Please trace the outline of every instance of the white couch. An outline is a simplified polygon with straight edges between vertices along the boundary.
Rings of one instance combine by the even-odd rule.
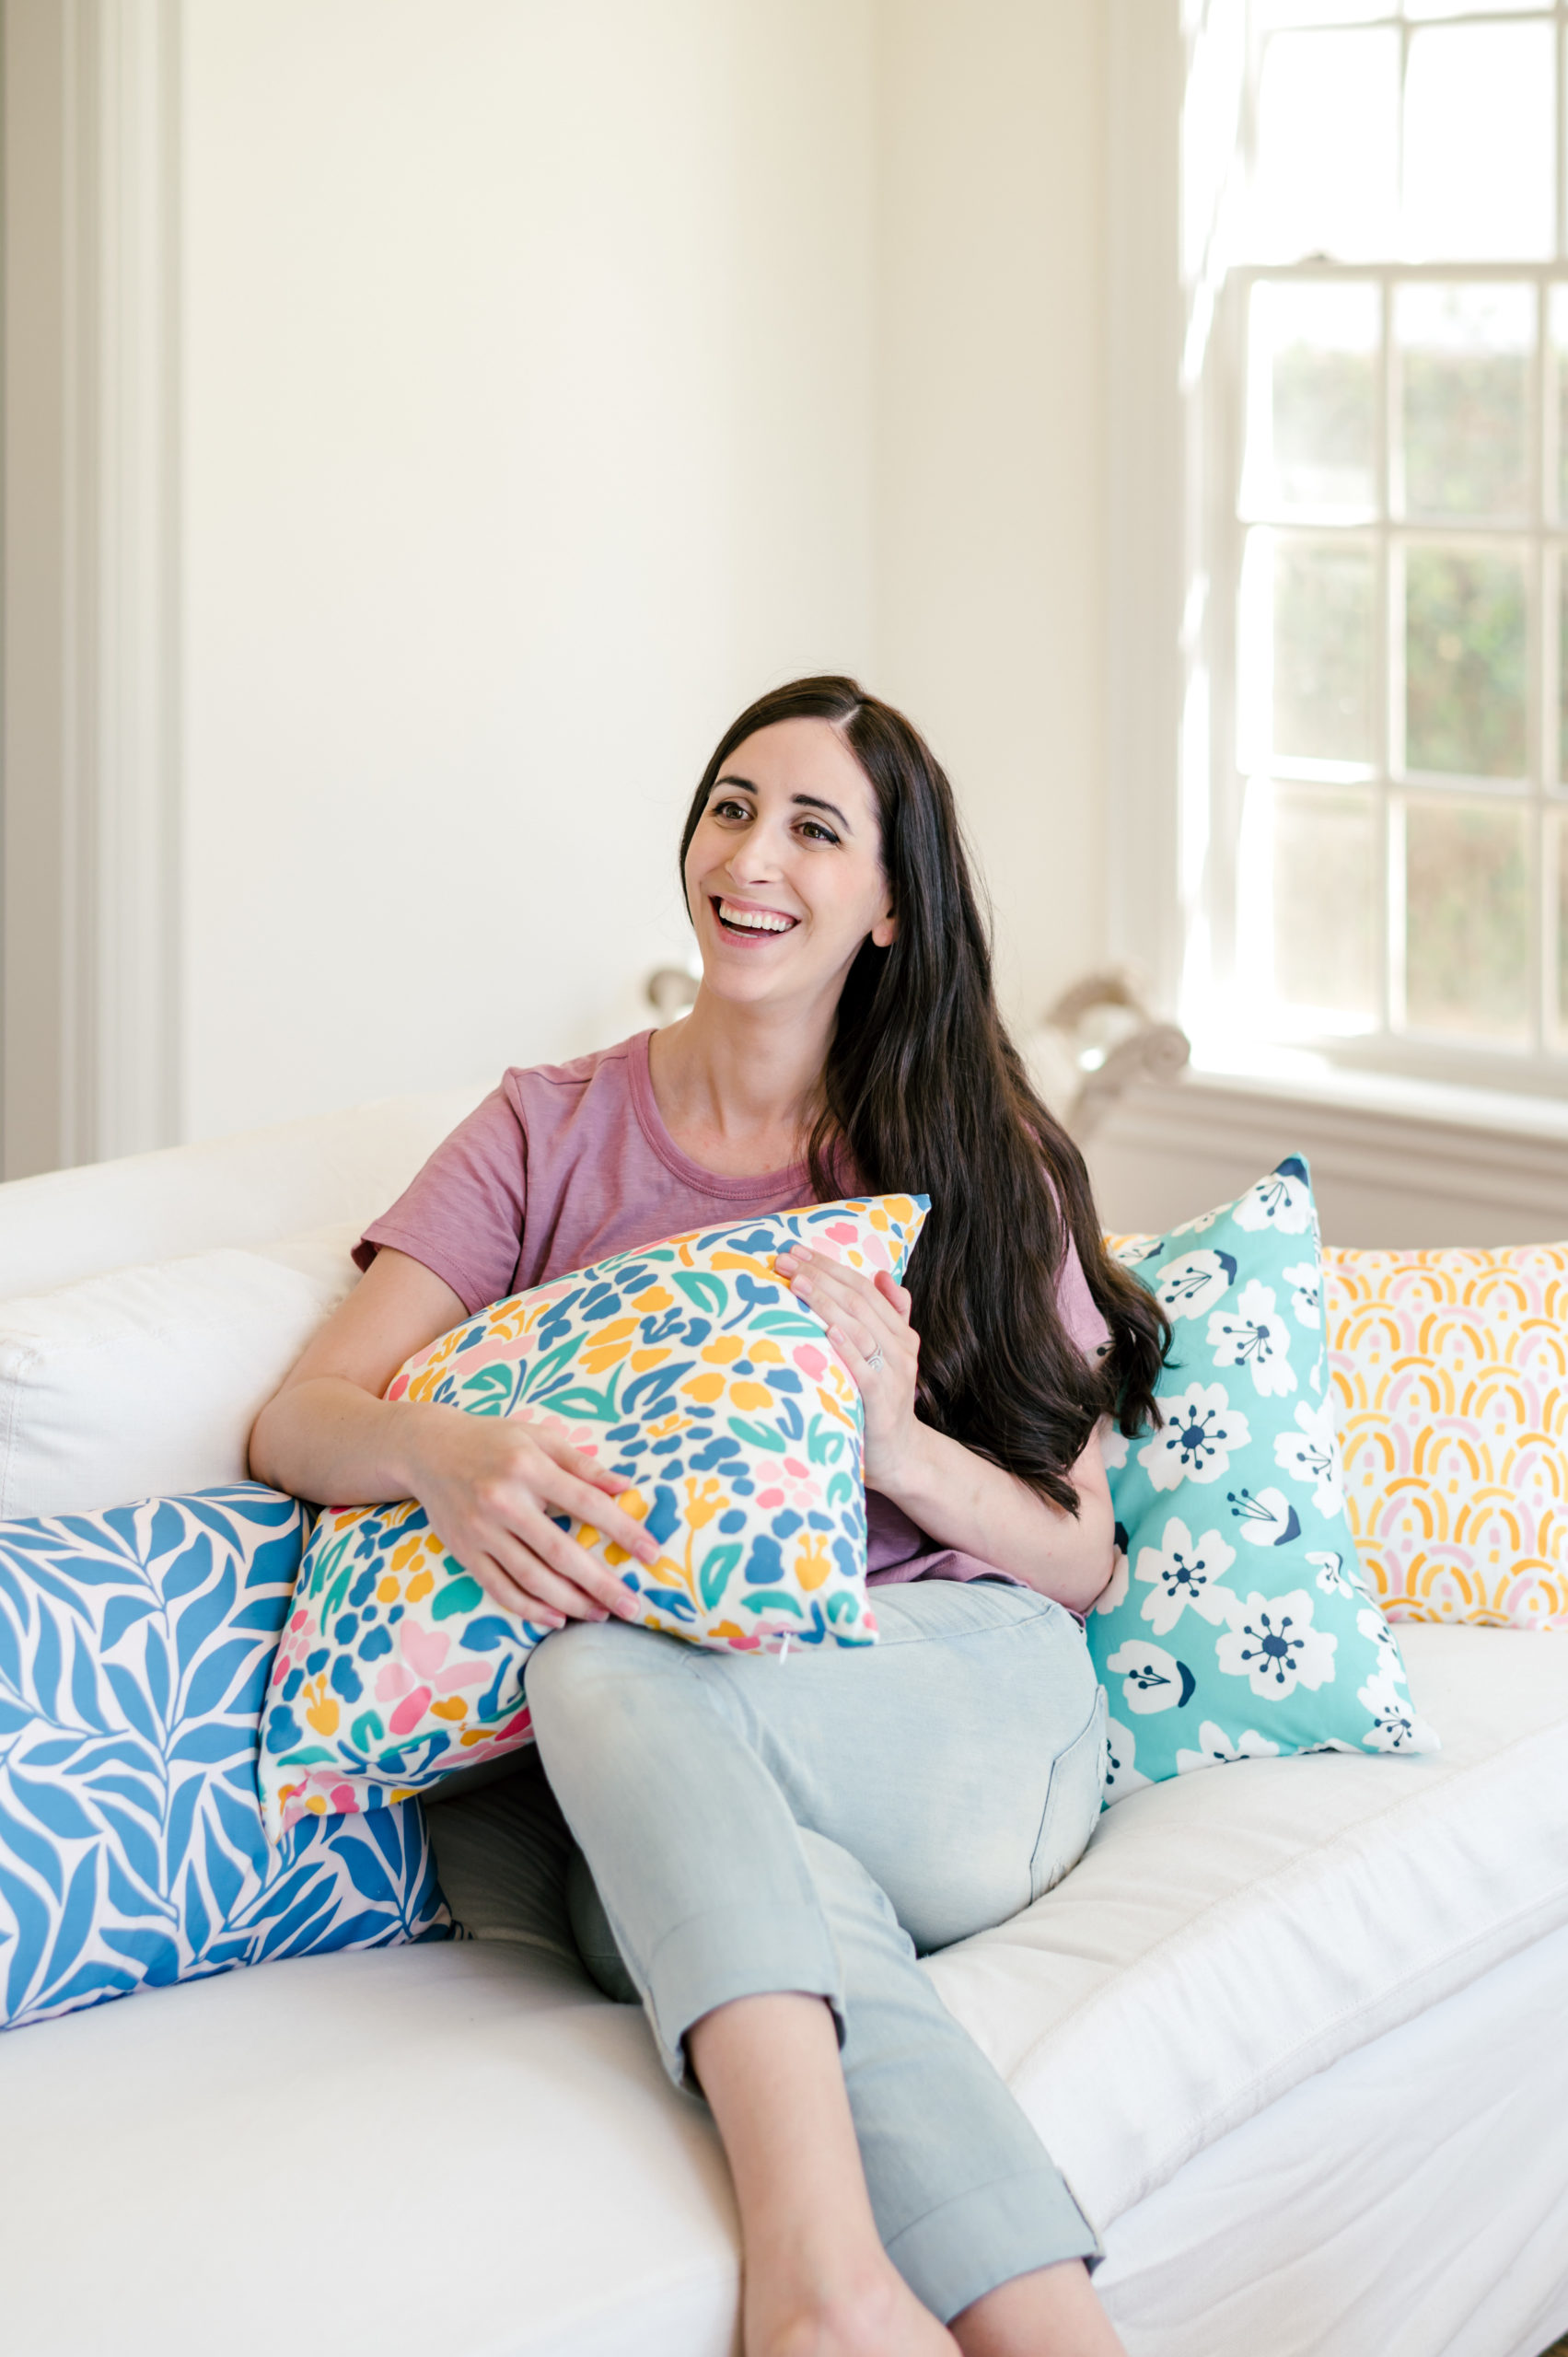
[[[1417,1702],[1445,1739],[1438,1758],[1250,1760],[1134,1793],[1107,1813],[1074,1874],[1016,1920],[930,1961],[941,1994],[1003,2069],[1107,2243],[1099,2287],[1133,2357],[1538,2357],[1568,2317],[1568,1637],[1414,1626],[1400,1631]],[[6,2357],[726,2357],[735,2347],[738,2253],[725,2166],[705,2113],[664,2082],[640,2013],[601,2001],[563,1945],[524,1928],[504,1786],[435,1805],[429,1820],[462,1942],[284,1963],[136,1997],[0,2037],[0,2351]],[[250,1415],[352,1276],[346,1246],[475,1096],[470,1090],[0,1188],[0,1516],[91,1506],[238,1477]]]

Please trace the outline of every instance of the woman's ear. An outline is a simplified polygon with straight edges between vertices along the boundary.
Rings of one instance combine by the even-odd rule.
[[[896,936],[897,929],[897,919],[890,908],[873,926],[870,937],[875,946],[884,950],[890,946]]]

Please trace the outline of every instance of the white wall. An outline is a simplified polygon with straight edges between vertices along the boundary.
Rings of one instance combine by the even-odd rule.
[[[679,814],[718,729],[761,687],[806,668],[873,668],[873,17],[861,0],[188,0],[183,64],[184,1131],[192,1137],[582,1050],[634,1028],[641,977],[687,941],[672,874]]]
[[[958,785],[995,903],[1002,996],[1019,1029],[1031,1028],[1057,988],[1104,955],[1106,224],[1104,0],[888,0],[879,13],[877,675],[884,691],[923,722]]]
[[[672,865],[679,811],[719,727],[759,688],[807,668],[851,668],[909,706],[951,765],[997,905],[1005,995],[1021,1023],[1103,946],[1103,31],[1093,0],[185,0],[180,68],[181,1127],[192,1137],[582,1050],[639,1023],[645,971],[687,948]]]

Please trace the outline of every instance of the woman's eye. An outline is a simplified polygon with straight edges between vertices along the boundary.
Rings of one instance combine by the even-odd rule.
[[[745,820],[751,815],[746,807],[732,799],[726,798],[711,806],[712,815]]]
[[[831,844],[837,843],[839,839],[830,829],[816,821],[809,820],[803,822],[802,830],[810,839]]]

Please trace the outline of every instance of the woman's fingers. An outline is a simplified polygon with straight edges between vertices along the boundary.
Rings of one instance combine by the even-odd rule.
[[[636,1619],[639,1609],[636,1598],[615,1571],[589,1550],[592,1540],[560,1528],[544,1509],[518,1520],[517,1536],[551,1573],[587,1596],[595,1606],[623,1619]],[[603,1526],[589,1524],[585,1527],[598,1533]]]
[[[853,1353],[861,1361],[869,1361],[882,1346],[882,1339],[864,1321],[846,1311],[841,1311],[836,1319],[828,1326],[829,1336],[840,1342],[847,1341]]]
[[[654,1564],[659,1556],[658,1544],[638,1521],[623,1510],[608,1502],[604,1494],[578,1478],[563,1470],[549,1484],[549,1505],[575,1517],[582,1526],[609,1539],[646,1566]],[[592,1538],[581,1543],[592,1546]]]
[[[532,1619],[552,1618],[557,1625],[566,1619],[603,1619],[611,1610],[609,1602],[595,1596],[586,1580],[577,1575],[590,1567],[586,1557],[563,1570],[549,1561],[541,1549],[510,1533],[494,1538],[485,1556],[521,1603],[508,1602],[508,1608]],[[546,1523],[543,1527],[554,1538],[563,1537]]]
[[[909,1357],[919,1349],[909,1324],[909,1295],[888,1280],[891,1293],[881,1291],[882,1278],[876,1284],[816,1256],[800,1256],[805,1263],[792,1277],[793,1289],[828,1325],[830,1335],[843,1335],[864,1362],[881,1351],[884,1358]]]
[[[551,1628],[563,1627],[568,1616],[552,1605],[548,1605],[517,1582],[494,1557],[474,1553],[465,1564],[496,1606],[515,1617]]]
[[[886,1301],[905,1326],[909,1325],[912,1305],[912,1295],[887,1271],[880,1271],[874,1282],[879,1296]]]
[[[559,1434],[530,1427],[530,1437],[561,1466],[611,1497],[633,1486],[630,1477],[613,1471]]]
[[[537,1486],[549,1506],[568,1514],[588,1525],[640,1562],[650,1565],[658,1559],[658,1546],[637,1519],[612,1502],[615,1495],[632,1485],[622,1477],[611,1475],[598,1479],[604,1471],[594,1461],[557,1434],[533,1433],[529,1436],[548,1458],[552,1470],[541,1473]]]

